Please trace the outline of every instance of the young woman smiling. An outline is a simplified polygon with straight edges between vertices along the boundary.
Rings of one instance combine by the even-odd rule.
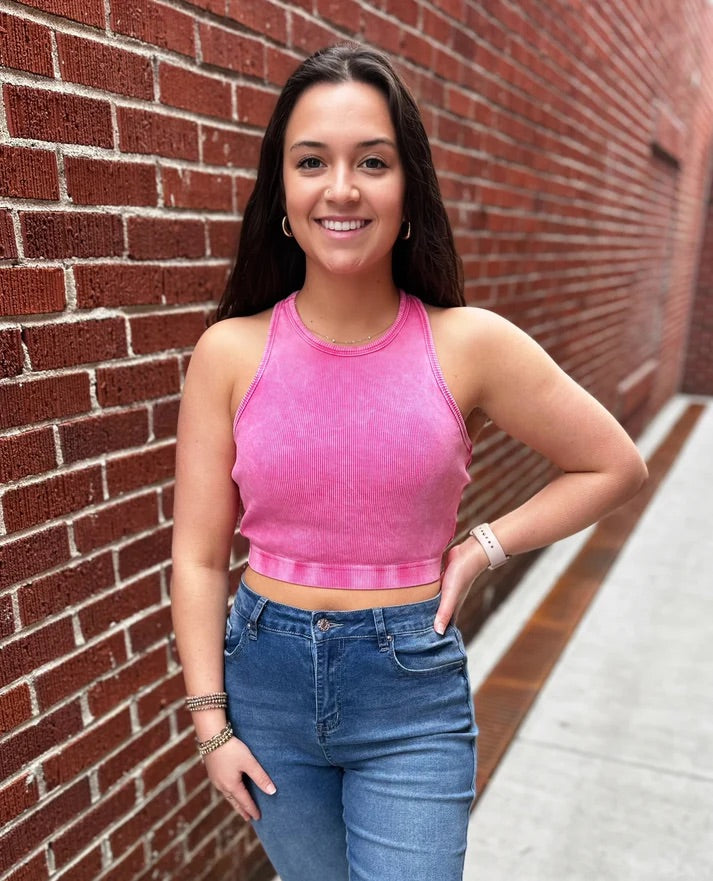
[[[598,519],[637,491],[647,472],[635,446],[613,417],[561,370],[533,340],[502,317],[465,305],[460,267],[418,108],[386,57],[356,43],[324,48],[301,64],[284,87],[264,136],[255,189],[246,207],[237,259],[214,324],[200,338],[189,365],[179,417],[174,522],[172,596],[174,626],[201,753],[211,781],[245,819],[250,819],[283,881],[311,881],[317,874],[333,881],[454,881],[461,878],[469,810],[474,794],[477,733],[461,635],[453,620],[473,581],[488,567],[571,534]],[[482,412],[560,467],[562,474],[524,504],[490,524],[478,524],[463,541],[449,548]],[[242,506],[241,531],[250,543],[248,563],[226,623],[231,545]]]

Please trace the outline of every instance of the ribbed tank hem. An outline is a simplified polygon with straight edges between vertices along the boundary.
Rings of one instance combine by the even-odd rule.
[[[259,574],[296,584],[335,589],[382,589],[408,587],[440,581],[441,557],[409,563],[391,564],[325,564],[316,562],[292,560],[260,549],[251,544],[248,559],[249,565]]]

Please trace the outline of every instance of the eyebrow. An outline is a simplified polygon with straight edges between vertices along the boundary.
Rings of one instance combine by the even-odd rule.
[[[396,149],[396,145],[391,139],[383,137],[379,137],[359,142],[355,145],[358,148],[368,148],[379,145],[386,145]],[[323,142],[307,140],[302,140],[294,144],[290,147],[290,151],[305,147],[319,149],[327,149],[328,145]]]

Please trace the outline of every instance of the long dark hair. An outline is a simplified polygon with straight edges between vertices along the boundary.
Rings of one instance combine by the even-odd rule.
[[[451,228],[441,196],[426,133],[416,102],[384,54],[357,43],[347,42],[321,49],[301,63],[289,78],[281,92],[263,138],[256,182],[245,209],[237,257],[213,320],[254,314],[268,308],[303,285],[305,274],[305,256],[295,240],[284,235],[281,228],[284,200],[282,169],[284,138],[289,118],[299,98],[306,89],[320,83],[360,82],[377,88],[387,99],[405,179],[404,215],[411,223],[411,238],[397,240],[391,253],[394,284],[426,302],[438,306],[464,305],[462,264],[456,252]]]

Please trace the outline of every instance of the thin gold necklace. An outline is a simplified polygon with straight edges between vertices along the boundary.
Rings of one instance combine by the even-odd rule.
[[[372,338],[379,336],[389,330],[393,322],[392,322],[385,328],[378,332],[359,339],[344,341],[339,340],[323,334],[310,327],[311,332],[332,343],[344,345],[355,344],[372,340]]]

